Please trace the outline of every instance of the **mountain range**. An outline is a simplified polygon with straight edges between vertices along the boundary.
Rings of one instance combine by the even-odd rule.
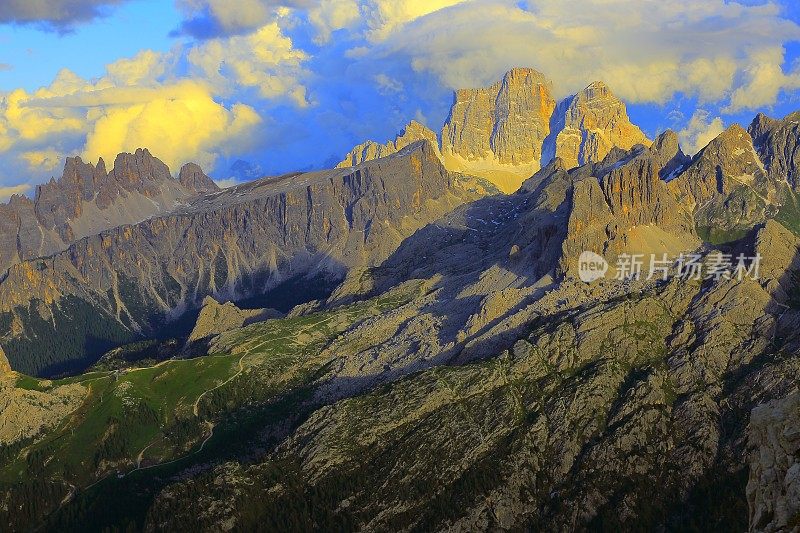
[[[792,531],[800,522],[800,391],[800,171],[794,161],[800,139],[797,115],[774,120],[760,113],[747,128],[731,126],[691,158],[670,130],[650,140],[628,119],[624,104],[600,81],[558,103],[545,76],[531,69],[514,69],[489,88],[459,91],[440,135],[413,121],[392,142],[359,144],[335,169],[269,177],[220,191],[196,164],[184,166],[177,178],[146,150],[120,155],[111,171],[70,158],[61,179],[38,188],[35,201],[15,196],[0,215],[7,229],[0,252],[8,266],[0,284],[0,515],[10,529],[253,530],[721,530]],[[681,254],[703,259],[747,257],[759,274],[685,278],[678,267]],[[671,257],[663,277],[616,278],[626,257]],[[580,257],[590,251],[609,262],[608,276],[590,283],[580,280]]]
[[[486,178],[503,191],[509,193],[516,191],[524,180],[557,157],[569,168],[600,161],[615,147],[627,150],[638,144],[649,146],[651,141],[629,120],[625,104],[602,82],[593,83],[580,92],[557,103],[553,96],[552,83],[542,74],[532,69],[518,68],[508,72],[501,81],[485,88],[458,90],[440,136],[413,120],[395,140],[382,144],[369,141],[354,148],[338,167],[346,167],[391,154],[416,141],[427,140],[440,148],[446,168]]]

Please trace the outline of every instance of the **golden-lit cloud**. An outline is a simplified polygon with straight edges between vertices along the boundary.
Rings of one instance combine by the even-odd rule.
[[[127,58],[121,59],[107,66],[106,68],[109,80],[118,85],[130,86],[145,83],[153,83],[161,77],[165,73],[166,67],[166,62],[163,55],[151,50],[143,50],[132,58]]]
[[[309,22],[315,27],[317,34],[315,41],[319,44],[328,42],[333,31],[353,27],[360,21],[362,17],[359,4],[356,0],[320,0],[315,6],[308,10],[308,14]]]
[[[784,72],[782,65],[784,61],[784,50],[780,47],[774,47],[755,52],[750,59],[749,64],[743,71],[744,83],[737,88],[731,96],[729,105],[725,108],[725,112],[734,112],[744,109],[753,109],[774,104],[781,90],[792,90],[800,88],[800,71],[796,70],[788,73]]]
[[[277,23],[272,22],[249,34],[209,40],[166,53],[144,50],[133,57],[121,59],[107,66],[105,76],[87,81],[68,69],[61,70],[51,84],[32,92],[20,89],[0,94],[0,155],[7,154],[39,177],[62,165],[63,157],[77,153],[90,160],[100,157],[111,163],[118,153],[146,146],[173,169],[190,160],[211,169],[217,157],[245,150],[252,145],[255,130],[263,121],[253,106],[236,101],[240,90],[254,88],[261,99],[286,101],[301,107],[307,106],[305,87],[300,80],[307,55],[294,47],[293,42],[283,34]]]
[[[800,26],[784,18],[776,4],[749,5],[721,0],[664,0],[656,3],[636,0],[531,0],[521,3],[509,0],[467,1],[413,18],[383,14],[414,12],[387,0],[386,6],[378,6],[378,14],[391,22],[371,32],[373,46],[356,50],[360,57],[379,57],[385,60],[405,58],[417,73],[431,72],[450,88],[482,85],[495,80],[510,67],[522,65],[536,67],[554,80],[556,91],[563,96],[575,92],[595,80],[605,80],[612,84],[616,94],[630,102],[666,102],[678,93],[699,97],[701,103],[717,102],[733,95],[731,110],[773,103],[780,90],[794,87],[796,77],[783,71],[783,44],[800,38]]]
[[[308,57],[306,53],[295,48],[291,39],[285,36],[277,23],[273,22],[262,27],[251,34],[211,40],[196,46],[189,51],[188,60],[199,76],[213,84],[220,91],[227,93],[237,87],[252,87],[257,89],[262,97],[270,99],[288,98],[300,106],[306,106],[305,87],[298,81],[302,64]]]
[[[21,159],[26,162],[29,168],[40,170],[44,172],[52,172],[58,169],[63,163],[62,155],[57,151],[53,149],[44,149],[42,150],[38,150],[23,152],[20,156]]]
[[[31,189],[31,185],[27,184],[19,184],[21,185],[7,186],[0,186],[0,201],[6,201],[12,196],[17,195],[21,195],[27,193]]]
[[[12,131],[0,137],[0,147],[10,148],[15,138],[26,146],[43,143],[64,130],[85,133],[85,145],[82,152],[87,159],[94,160],[100,157],[112,162],[118,153],[148,146],[170,166],[175,168],[190,160],[211,166],[216,154],[244,142],[261,119],[252,107],[237,103],[229,109],[215,101],[207,84],[184,80],[175,83],[153,87],[113,87],[83,90],[64,95],[54,94],[52,87],[38,91],[33,97],[20,90],[9,95],[5,110],[5,132]],[[24,150],[20,157],[33,169],[53,168],[55,150]]]
[[[474,0],[370,0],[365,3],[365,12],[368,16],[368,22],[370,26],[369,37],[373,40],[381,40],[386,38],[395,30],[412,21],[424,16],[454,5],[471,2]]]
[[[230,110],[217,103],[204,86],[191,82],[185,82],[165,89],[163,97],[149,97],[145,103],[104,108],[92,117],[94,121],[93,127],[87,138],[84,155],[91,160],[101,157],[111,162],[118,153],[130,150],[134,147],[149,147],[173,169],[188,161],[194,161],[207,167],[212,167],[218,150],[226,145],[235,146],[248,138],[252,129],[262,121],[254,109],[244,104],[233,105]]]

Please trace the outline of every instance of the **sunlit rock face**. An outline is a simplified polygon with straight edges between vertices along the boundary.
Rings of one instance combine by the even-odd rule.
[[[625,104],[613,94],[607,85],[602,82],[594,82],[569,100],[563,117],[556,116],[558,127],[555,142],[555,157],[561,157],[568,169],[585,164],[600,161],[615,147],[627,150],[638,144],[649,146],[650,142],[640,129],[630,122]]]
[[[347,155],[344,160],[339,163],[336,168],[345,168],[355,166],[362,163],[391,155],[416,142],[425,140],[431,143],[438,154],[438,139],[435,133],[425,126],[413,119],[395,139],[384,144],[380,144],[373,141],[367,141],[355,147]]]
[[[440,139],[429,129],[413,120],[394,141],[383,144],[368,141],[355,147],[337,167],[343,168],[390,155],[412,142],[424,139],[441,148],[441,154],[447,169],[486,178],[506,194],[518,190],[523,182],[556,157],[560,157],[567,169],[601,161],[615,148],[628,150],[639,144],[648,147],[651,143],[638,127],[630,122],[625,106],[603,82],[595,82],[577,94],[557,103],[551,82],[540,72],[527,68],[515,68],[505,74],[501,80],[487,87],[456,90],[448,118],[441,131]]]
[[[177,180],[172,176],[169,168],[146,149],[140,149],[133,153],[122,153],[117,156],[112,170],[108,172],[102,157],[96,165],[84,162],[78,157],[67,158],[61,179],[53,179],[37,188],[34,200],[19,196],[13,197],[7,205],[0,205],[0,269],[6,269],[19,262],[60,252],[77,240],[125,224],[134,224],[153,216],[166,213],[199,194],[217,191],[219,187],[195,164],[185,164]]]
[[[458,90],[448,119],[442,130],[442,150],[447,166],[454,169],[474,172],[490,179],[503,190],[510,192],[517,189],[522,182],[540,168],[544,140],[550,134],[550,120],[556,105],[552,92],[552,84],[543,74],[531,69],[513,69],[507,73],[501,81],[484,88]]]

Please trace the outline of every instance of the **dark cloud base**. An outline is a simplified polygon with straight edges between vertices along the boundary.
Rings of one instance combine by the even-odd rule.
[[[0,24],[36,25],[48,31],[69,31],[77,25],[108,15],[115,7],[129,0],[44,0],[40,2],[31,2],[27,0],[1,0],[0,5]]]

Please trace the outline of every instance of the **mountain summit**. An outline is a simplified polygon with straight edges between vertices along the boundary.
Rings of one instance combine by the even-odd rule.
[[[625,104],[613,94],[604,82],[594,82],[576,95],[563,103],[568,103],[563,116],[556,114],[557,126],[555,135],[554,152],[556,157],[563,158],[566,167],[571,168],[601,160],[615,147],[627,150],[638,144],[649,146],[650,142],[640,129],[630,122]]]
[[[105,162],[101,157],[96,165],[82,161],[80,157],[67,158],[61,178],[38,186],[33,200],[20,196],[13,197],[8,204],[0,205],[0,269],[6,269],[19,262],[60,252],[79,239],[125,224],[133,224],[170,210],[181,203],[199,194],[219,190],[216,184],[195,164],[187,164],[176,181],[169,168],[146,149],[139,149],[132,153],[121,153],[115,159],[113,169],[107,172]]]
[[[577,94],[557,103],[553,96],[552,83],[541,73],[531,68],[515,68],[506,73],[501,80],[487,87],[456,90],[448,118],[441,131],[441,153],[447,169],[484,177],[506,193],[515,192],[525,180],[556,157],[560,157],[568,169],[602,160],[615,147],[627,150],[638,144],[649,146],[650,142],[640,129],[629,121],[625,104],[602,82],[594,82]],[[399,142],[410,135],[415,140],[425,139],[437,144],[436,135],[422,125],[412,122],[396,140],[383,145],[370,141],[358,146],[339,164],[340,168],[388,155],[400,149]]]

